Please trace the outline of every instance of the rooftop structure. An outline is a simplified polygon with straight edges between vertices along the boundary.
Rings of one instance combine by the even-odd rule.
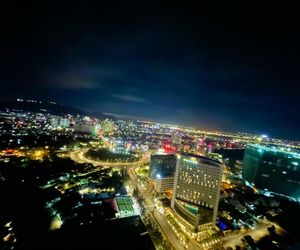
[[[118,217],[124,217],[131,216],[136,214],[136,210],[134,207],[134,205],[131,197],[129,196],[120,196],[115,198],[115,204],[118,211],[119,212],[115,215]]]

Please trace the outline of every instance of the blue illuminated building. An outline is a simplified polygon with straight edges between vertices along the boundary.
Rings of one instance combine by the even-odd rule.
[[[153,180],[159,179],[167,177],[173,177],[175,172],[176,164],[176,156],[172,154],[155,154],[151,156],[151,160],[149,170],[149,178]]]
[[[242,176],[247,181],[262,190],[266,189],[272,192],[289,196],[299,201],[300,199],[300,155],[289,148],[282,148],[270,147],[259,145],[251,145],[246,145],[244,155]]]
[[[172,154],[155,154],[151,156],[151,160],[149,170],[149,179],[154,183],[156,192],[160,192],[171,191],[173,187],[174,176],[176,165],[176,156]]]

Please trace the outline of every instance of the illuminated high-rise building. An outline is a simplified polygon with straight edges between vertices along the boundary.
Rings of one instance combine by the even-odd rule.
[[[173,187],[174,176],[176,165],[176,156],[173,154],[166,154],[160,153],[162,154],[155,154],[151,156],[151,160],[149,170],[149,179],[154,183],[156,192],[160,192],[171,191]]]
[[[247,145],[245,149],[242,174],[243,178],[258,188],[263,190],[266,189],[273,192],[289,196],[299,201],[300,201],[300,154],[292,151],[291,149],[287,148],[270,147],[259,145]]]
[[[219,161],[196,155],[183,154],[178,156],[173,189],[173,194],[171,206],[173,210],[183,221],[188,229],[193,232],[197,232],[202,230],[211,228],[215,225],[218,207],[220,192],[220,187],[223,170],[223,166]]]
[[[69,119],[66,117],[55,116],[51,116],[50,119],[50,124],[53,129],[61,128],[65,128],[69,127],[70,123]]]
[[[57,128],[59,124],[59,117],[57,116],[51,116],[50,120],[50,124],[52,127],[53,128]]]
[[[64,128],[69,127],[69,125],[70,123],[68,118],[63,118],[62,116],[59,120],[59,126],[63,127]]]

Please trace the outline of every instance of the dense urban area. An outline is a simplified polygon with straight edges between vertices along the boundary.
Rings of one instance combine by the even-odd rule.
[[[0,107],[0,189],[1,195],[0,218],[0,249],[6,249],[108,249],[147,249],[299,249],[299,222],[298,218],[300,197],[300,142],[270,138],[266,135],[214,131],[139,120],[123,120],[108,116],[98,117],[75,112],[53,102],[43,103],[39,101],[19,99],[12,103]]]

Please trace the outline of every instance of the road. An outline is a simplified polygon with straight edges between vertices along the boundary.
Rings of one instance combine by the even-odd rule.
[[[171,227],[168,223],[166,217],[158,212],[157,210],[153,210],[153,213],[152,213],[156,221],[161,229],[167,237],[170,242],[175,249],[178,250],[183,250],[185,249],[181,244],[177,238],[174,232]]]
[[[90,149],[88,148],[82,148],[84,149],[77,150],[69,153],[70,158],[75,161],[79,163],[90,163],[94,165],[94,166],[111,167],[132,167],[139,166],[147,162],[147,160],[145,159],[133,162],[113,162],[97,161],[89,159],[85,157],[85,153]]]
[[[223,242],[223,246],[224,248],[229,247],[234,247],[237,245],[241,245],[242,243],[241,239],[246,235],[250,235],[254,240],[257,240],[266,235],[269,233],[267,228],[273,225],[273,223],[270,222],[266,220],[263,220],[252,230],[237,234],[225,236],[222,240]],[[274,224],[274,226],[276,227],[276,231],[278,232],[282,232],[282,230],[278,225]]]
[[[137,188],[139,192],[142,196],[145,202],[145,207],[146,209],[151,209],[148,213],[150,213],[154,218],[161,230],[168,239],[172,245],[175,249],[184,250],[184,248],[180,243],[171,227],[170,226],[167,222],[165,216],[159,214],[156,210],[151,208],[155,207],[155,203],[145,191],[138,182],[136,176],[135,171],[132,167],[128,172],[133,185]]]

